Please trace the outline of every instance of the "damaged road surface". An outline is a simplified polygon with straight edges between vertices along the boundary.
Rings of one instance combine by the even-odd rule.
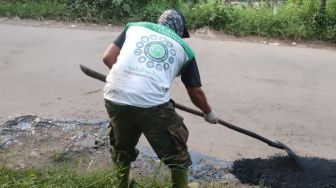
[[[108,120],[100,120],[92,121],[88,120],[70,119],[57,120],[53,119],[45,119],[35,116],[27,115],[14,118],[1,125],[0,130],[0,145],[1,163],[13,168],[36,167],[41,167],[56,164],[64,163],[75,164],[80,168],[88,170],[102,168],[110,165],[109,140],[107,134]],[[191,167],[189,181],[208,182],[216,182],[240,187],[241,186],[258,185],[275,188],[280,187],[310,187],[315,188],[319,187],[332,188],[336,187],[336,161],[318,158],[300,158],[300,159],[305,168],[305,172],[298,169],[290,158],[286,156],[276,156],[266,159],[243,159],[235,161],[222,161],[197,152],[191,152],[193,163]],[[132,165],[135,176],[144,176],[152,174],[158,169],[162,167],[162,171],[168,171],[162,165],[150,148],[146,146],[139,145],[140,154],[138,158]]]
[[[111,164],[109,149],[108,126],[109,122],[105,120],[90,121],[86,120],[59,120],[45,119],[35,116],[28,115],[18,117],[8,121],[0,127],[0,152],[1,156],[0,161],[7,166],[17,168],[32,167],[30,166],[41,167],[55,164],[64,163],[75,164],[79,167],[87,170],[105,168]],[[194,163],[191,169],[190,180],[203,182],[236,181],[234,177],[227,176],[234,162],[227,162],[218,160],[196,152],[191,152]],[[136,161],[132,165],[134,173],[143,176],[150,174],[162,167],[162,165],[151,149],[146,146],[139,146],[140,153]]]

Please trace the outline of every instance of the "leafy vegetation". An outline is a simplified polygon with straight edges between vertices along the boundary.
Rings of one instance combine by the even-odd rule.
[[[117,179],[120,175],[118,168],[112,167],[97,171],[84,171],[74,170],[77,168],[71,168],[71,166],[64,166],[50,167],[46,169],[36,169],[32,168],[15,170],[4,166],[5,165],[0,165],[0,188],[29,188],[33,187],[40,188],[52,188],[56,187],[71,188],[100,188],[115,187],[119,187],[120,183]],[[141,187],[168,187],[170,186],[168,178],[164,179],[154,178],[143,178],[136,182]]]
[[[67,9],[67,7],[62,3],[57,1],[47,0],[38,1],[36,0],[28,1],[30,0],[0,0],[0,16],[4,16],[11,17],[18,16],[24,18],[34,18],[38,19],[47,18],[60,20],[64,20],[68,19],[69,15],[68,11],[63,11]]]
[[[269,1],[261,1],[257,3],[225,3],[221,0],[168,0],[164,1],[154,0],[139,0],[135,1],[127,0],[0,0],[0,16],[17,16],[25,18],[40,18],[63,20],[67,21],[71,20],[87,22],[102,23],[123,24],[129,21],[146,21],[155,22],[162,11],[173,7],[181,10],[185,15],[187,21],[188,27],[195,29],[205,26],[230,34],[238,36],[255,35],[268,37],[300,40],[304,39],[332,41],[336,42],[336,0],[327,0],[325,5],[320,3],[320,0],[288,0],[281,4],[275,6]]]
[[[218,30],[221,30],[227,33],[239,36],[254,35],[270,37],[297,39],[295,40],[306,39],[314,39],[332,41],[336,41],[336,0],[329,0],[327,6],[326,10],[323,14],[320,10],[319,0],[306,0],[296,1],[292,0],[280,5],[276,10],[266,3],[260,3],[257,5],[252,7],[246,4],[231,5],[222,3],[218,1],[209,1],[190,6],[184,9],[190,27],[197,28],[206,25]]]
[[[43,170],[35,169],[27,169],[15,170],[7,168],[4,166],[0,166],[0,180],[2,188],[17,187],[67,187],[98,187],[96,188],[105,187],[111,187],[111,185],[118,185],[117,176],[118,178],[118,171],[111,169],[101,170],[103,171],[80,173],[75,171],[70,168],[64,167],[56,167]]]

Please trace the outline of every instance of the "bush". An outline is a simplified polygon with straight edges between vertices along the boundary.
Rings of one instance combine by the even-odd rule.
[[[327,5],[326,16],[326,26],[327,24],[325,35],[325,40],[330,40],[336,42],[336,0],[329,0]]]
[[[0,3],[0,16],[17,16],[29,18],[38,18],[42,17],[46,18],[62,20],[77,20],[87,22],[104,23],[123,24],[129,21],[144,21],[155,22],[162,11],[168,8],[176,8],[181,10],[185,15],[188,27],[195,29],[205,26],[231,34],[239,36],[253,35],[300,40],[303,39],[313,39],[331,41],[336,41],[336,0],[327,0],[327,5],[325,11],[320,11],[320,0],[288,0],[274,13],[272,6],[266,1],[260,1],[259,6],[250,6],[247,4],[239,4],[235,5],[225,3],[221,0],[168,0],[164,1],[154,0],[139,0],[135,1],[129,0],[2,0]]]
[[[146,5],[139,6],[138,11],[135,12],[133,16],[128,20],[133,21],[140,21],[157,22],[158,17],[159,17],[164,10],[171,8],[177,8],[179,7],[178,0],[170,0],[166,1],[156,0],[151,0],[153,1],[149,1]]]
[[[88,22],[96,22],[100,23],[104,22],[104,23],[108,22],[117,23],[124,21],[119,19],[124,19],[131,14],[132,10],[132,5],[131,1],[115,0],[63,0],[63,4],[64,3],[68,9],[72,17],[78,20]]]
[[[60,2],[53,0],[39,0],[41,1],[35,0],[4,0],[0,1],[0,16],[5,16],[9,17],[18,16],[24,18],[40,18],[59,19],[66,20],[69,16],[66,10],[66,6]]]

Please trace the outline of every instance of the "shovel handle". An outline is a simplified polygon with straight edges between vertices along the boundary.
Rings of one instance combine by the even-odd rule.
[[[85,73],[88,76],[101,81],[104,82],[106,82],[106,75],[103,74],[89,68],[85,66],[80,64],[80,68],[84,74]]]
[[[263,142],[268,144],[270,146],[281,149],[284,149],[284,146],[281,144],[277,142],[272,141],[255,133],[239,127],[232,124],[224,121],[225,120],[218,119],[218,123],[228,128],[236,131],[241,133],[259,140]],[[80,69],[87,75],[90,77],[97,79],[103,82],[106,82],[106,75],[100,73],[93,70],[82,65],[80,65]],[[182,105],[178,103],[174,103],[176,108],[181,110],[198,116],[202,117],[205,115],[200,111],[198,111]]]
[[[241,128],[225,121],[221,119],[218,119],[218,123],[228,128],[236,131],[254,138],[266,143],[270,146],[275,147],[280,149],[284,149],[282,145],[276,142],[270,140],[266,138],[248,130]],[[200,111],[195,110],[177,103],[175,103],[175,106],[176,108],[189,113],[202,117],[204,117],[204,113],[203,113]]]

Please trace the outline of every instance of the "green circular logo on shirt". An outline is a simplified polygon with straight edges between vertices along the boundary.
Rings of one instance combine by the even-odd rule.
[[[157,70],[157,71],[161,71],[168,70],[173,63],[174,65],[176,53],[173,42],[169,40],[166,37],[162,36],[158,36],[153,34],[149,36],[141,36],[140,40],[136,43],[134,52],[133,52],[136,57],[138,58],[138,62],[145,65],[149,68],[153,68]]]
[[[153,56],[151,57],[159,59],[163,57],[164,57],[165,53],[165,49],[162,44],[161,44],[155,43],[157,44],[153,44],[149,47],[148,51],[150,56]]]
[[[168,57],[168,55],[169,55],[167,46],[163,43],[158,41],[153,41],[146,44],[144,50],[146,57],[147,57],[151,60],[158,63],[164,62]]]

